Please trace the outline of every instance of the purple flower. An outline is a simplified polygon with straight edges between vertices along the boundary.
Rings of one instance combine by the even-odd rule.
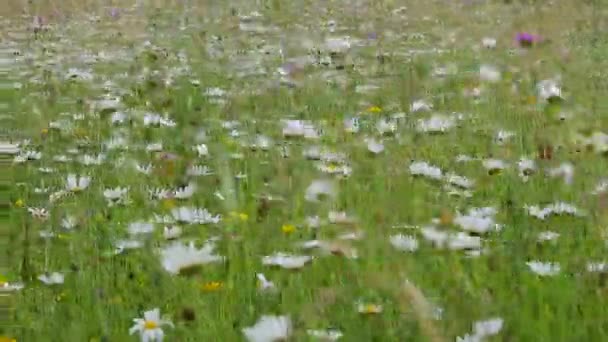
[[[112,18],[116,19],[120,16],[120,12],[118,8],[114,7],[110,9],[110,13],[109,14]]]
[[[517,34],[516,38],[516,42],[522,47],[530,47],[537,43],[541,40],[540,36],[525,32],[521,32]]]

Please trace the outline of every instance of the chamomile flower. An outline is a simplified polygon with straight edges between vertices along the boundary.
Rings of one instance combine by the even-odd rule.
[[[127,229],[129,233],[129,234],[133,235],[144,234],[148,234],[152,233],[155,229],[154,224],[149,222],[137,221],[138,222],[134,222],[130,223]]]
[[[319,330],[315,330],[310,329],[306,331],[308,332],[307,333],[310,337],[323,341],[336,341],[343,337],[343,333],[339,330],[335,329]]]
[[[411,104],[410,109],[410,111],[413,112],[429,111],[433,108],[432,104],[424,100],[416,100]]]
[[[417,123],[417,131],[427,133],[443,133],[447,131],[456,125],[456,119],[442,115],[437,114],[432,116],[428,119],[419,119]]]
[[[271,291],[276,290],[276,287],[274,283],[266,278],[264,274],[260,273],[256,273],[256,277],[258,281],[258,288],[262,291]]]
[[[322,179],[317,180],[313,180],[311,184],[307,188],[305,192],[305,199],[310,202],[318,202],[323,197],[328,197],[334,199],[337,195],[337,189],[335,184],[333,181]]]
[[[204,176],[213,175],[213,171],[207,166],[203,165],[192,165],[187,169],[186,174],[189,176]]]
[[[64,282],[64,275],[61,273],[57,272],[53,272],[51,273],[46,273],[39,276],[38,275],[38,279],[42,282],[47,285],[54,285],[63,284]]]
[[[562,177],[565,183],[567,184],[571,184],[573,180],[574,174],[574,166],[570,163],[562,163],[561,165],[555,168],[551,169],[548,170],[548,175],[551,177]]]
[[[193,149],[197,154],[200,157],[206,157],[209,155],[209,151],[208,148],[206,144],[201,144],[194,146]]]
[[[108,189],[104,190],[103,195],[106,200],[107,201],[109,206],[113,206],[119,204],[127,204],[128,202],[128,197],[127,199],[129,189],[127,188],[117,187],[113,189]]]
[[[87,176],[77,176],[74,174],[70,174],[67,176],[66,189],[66,190],[74,193],[83,191],[85,189],[90,185],[91,178]]]
[[[174,191],[173,196],[174,198],[179,199],[188,199],[192,197],[197,188],[197,187],[196,183],[190,182],[189,184],[184,187],[178,189]]]
[[[438,180],[443,177],[441,169],[435,166],[431,165],[426,162],[413,162],[409,167],[410,173],[415,176],[422,176]]]
[[[144,318],[136,318],[133,320],[134,324],[129,330],[129,334],[139,333],[141,342],[161,342],[164,338],[164,331],[162,330],[162,326],[169,326],[173,327],[173,323],[160,317],[160,310],[157,308],[144,312]]]
[[[243,333],[248,341],[253,342],[276,342],[286,340],[291,335],[292,325],[290,318],[287,316],[277,316],[263,315],[253,326],[242,329]]]
[[[214,215],[210,213],[207,209],[196,208],[190,207],[179,207],[171,210],[171,213],[174,219],[178,222],[189,224],[203,224],[218,223],[221,219],[221,215]]]
[[[398,234],[390,236],[390,242],[392,246],[399,250],[403,251],[412,252],[417,250],[419,246],[418,240],[414,237],[410,235]]]
[[[500,71],[497,67],[490,65],[484,64],[486,65],[481,65],[479,71],[479,76],[480,80],[490,82],[497,82],[501,79],[501,75]]]
[[[282,268],[289,269],[295,269],[302,268],[306,264],[312,261],[312,257],[304,255],[293,255],[285,253],[278,252],[274,254],[269,256],[264,256],[262,259],[262,264],[269,266],[278,266]]]
[[[508,166],[507,163],[501,160],[497,159],[484,159],[482,163],[483,167],[491,174],[499,173],[503,170]]]
[[[214,254],[215,246],[213,242],[209,241],[201,248],[196,248],[193,242],[191,242],[187,245],[181,242],[174,242],[161,250],[161,263],[163,267],[168,273],[176,275],[186,269],[201,265],[223,261],[224,257]]]
[[[495,38],[489,37],[483,37],[481,43],[484,48],[490,49],[494,49],[495,48],[497,44],[497,40]]]
[[[531,271],[541,276],[554,276],[560,273],[561,269],[560,265],[557,263],[546,262],[536,261],[525,262]]]
[[[384,151],[385,148],[383,143],[375,139],[369,138],[365,139],[365,141],[367,145],[367,150],[374,154],[378,154]]]

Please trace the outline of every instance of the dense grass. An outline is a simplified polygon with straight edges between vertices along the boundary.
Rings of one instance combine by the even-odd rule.
[[[504,322],[500,332],[483,340],[510,341],[604,341],[606,270],[589,272],[587,264],[604,262],[606,211],[603,196],[591,193],[606,171],[606,159],[579,140],[605,128],[605,56],[608,46],[603,36],[605,3],[581,4],[566,1],[553,5],[434,2],[407,2],[408,10],[397,11],[400,1],[350,3],[309,1],[299,6],[276,1],[242,5],[120,8],[118,12],[97,6],[84,15],[75,10],[28,8],[27,14],[44,13],[51,27],[32,32],[30,16],[8,18],[3,50],[17,53],[1,92],[8,99],[6,120],[31,142],[24,150],[42,152],[41,159],[12,164],[10,229],[7,237],[11,267],[3,276],[9,284],[23,282],[24,288],[11,294],[15,304],[13,323],[0,332],[23,341],[128,341],[133,319],[156,307],[176,325],[163,328],[168,341],[240,341],[245,327],[251,326],[263,315],[289,315],[293,323],[290,340],[307,342],[309,329],[339,328],[345,341],[448,341],[471,333],[475,322],[500,317]],[[158,250],[172,244],[163,235],[164,224],[155,223],[153,232],[130,237],[128,227],[132,222],[149,221],[182,205],[204,208],[223,217],[218,224],[183,224],[180,241],[193,241],[198,245],[217,237],[217,254],[226,257],[224,262],[206,264],[187,274],[173,275],[163,269]],[[495,221],[502,229],[479,234],[482,248],[457,249],[439,248],[422,236],[429,224],[447,232],[463,232],[457,221],[473,207],[495,207]],[[412,176],[409,166],[420,160],[475,181],[470,197],[455,196],[443,188],[445,181]],[[345,177],[323,174],[302,153],[313,145],[344,154],[352,173]],[[262,265],[262,257],[279,251],[316,257],[298,271]],[[562,201],[574,204],[585,216],[557,215],[542,220],[529,215],[525,207]],[[317,140],[283,137],[281,119],[310,120],[321,133]],[[537,95],[536,83],[560,75],[564,101],[550,106]],[[327,65],[311,62],[287,77],[291,87],[280,82],[276,69],[298,55],[332,61]],[[333,179],[337,195],[312,203],[304,198],[308,186],[315,179]],[[419,132],[419,121],[440,114],[449,117],[462,114],[454,126],[441,133]],[[176,189],[192,182],[198,186],[191,198],[152,200],[148,189]],[[51,202],[50,197],[65,188],[69,173],[91,176],[90,186]],[[347,52],[331,55],[322,49],[326,36],[360,38]],[[546,40],[527,49],[518,49],[512,39],[519,30],[540,33]],[[130,204],[109,206],[103,192],[118,187],[129,187]],[[119,98],[126,121],[115,125],[110,121],[117,108],[100,108],[98,101],[108,95]],[[480,161],[458,162],[458,155],[503,160],[510,165],[500,172],[489,172]],[[141,120],[144,112],[155,112],[174,120],[175,127],[145,127]],[[419,248],[410,252],[398,251],[389,241],[397,233],[417,239]],[[526,262],[535,261],[560,263],[559,273],[545,276],[534,273]],[[313,239],[332,241],[330,255],[300,248],[300,243]],[[546,173],[566,162],[575,168],[571,183]],[[536,161],[536,171],[525,182],[516,163],[523,157]],[[480,80],[481,65],[497,66],[502,76],[497,82]],[[66,275],[63,284],[45,285],[37,277],[55,270]],[[115,254],[118,240],[140,240],[142,247]],[[188,176],[191,164],[206,165],[215,173],[205,176]],[[274,142],[267,150],[248,146],[258,134]],[[385,149],[376,155],[368,151],[365,137],[382,141]],[[278,291],[261,291],[255,274],[263,273]],[[326,220],[331,211],[344,211],[352,221],[333,223]],[[358,312],[358,303],[383,305],[379,314]],[[345,131],[344,120],[356,116],[361,129],[356,133]],[[128,149],[108,149],[107,141],[121,135]],[[80,157],[106,155],[99,165],[82,165]],[[433,105],[430,111],[414,111],[410,106],[419,99]],[[376,127],[384,120],[394,123],[395,131],[381,134]],[[192,147],[204,142],[210,152],[201,158]],[[153,166],[149,176],[138,172],[131,163]],[[560,233],[555,240],[539,242],[540,232]],[[486,48],[481,43],[484,36],[497,38],[496,48]],[[318,215],[323,221],[317,229],[309,226],[306,218]],[[499,130],[516,133],[501,143],[496,139]],[[78,223],[71,230],[61,227],[66,216]],[[35,217],[28,208],[45,208],[49,214]],[[225,90],[222,96],[205,95],[211,87]],[[463,95],[476,87],[482,92],[477,98]],[[56,162],[57,155],[72,157],[74,161]],[[151,143],[162,143],[162,149],[145,150]],[[435,75],[440,66],[449,71],[444,77]],[[238,18],[255,10],[261,17]],[[336,21],[335,33],[329,33],[329,20]],[[358,239],[339,238],[357,232]],[[327,161],[327,170],[340,167]],[[376,90],[361,91],[372,84]]]

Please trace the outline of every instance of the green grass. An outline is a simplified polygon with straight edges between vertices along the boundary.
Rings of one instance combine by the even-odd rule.
[[[293,326],[291,341],[308,341],[307,329],[341,329],[344,341],[448,341],[471,332],[474,322],[499,317],[505,321],[502,330],[488,341],[601,341],[605,339],[606,272],[587,272],[586,263],[604,261],[606,212],[601,196],[589,195],[608,167],[605,157],[575,145],[574,136],[606,129],[603,77],[606,42],[589,39],[597,28],[582,21],[592,6],[502,4],[461,6],[411,2],[407,20],[391,12],[399,5],[395,1],[355,8],[334,3],[299,6],[273,2],[258,8],[261,27],[277,26],[277,30],[257,34],[239,31],[239,20],[226,5],[213,8],[214,18],[200,8],[186,12],[189,27],[179,30],[185,12],[172,10],[125,13],[114,21],[103,10],[100,23],[85,22],[80,16],[55,22],[54,28],[34,40],[31,35],[17,45],[22,54],[42,62],[54,56],[66,60],[33,68],[20,65],[11,81],[23,86],[6,92],[14,126],[32,141],[29,149],[42,152],[42,159],[13,165],[9,244],[12,267],[3,276],[10,282],[24,281],[26,287],[14,293],[14,322],[2,332],[21,341],[128,341],[132,319],[157,306],[176,326],[163,328],[168,341],[243,341],[242,329],[254,324],[262,314],[290,315]],[[223,216],[220,224],[184,225],[181,240],[199,243],[218,236],[217,251],[227,261],[204,266],[194,274],[174,276],[163,269],[156,249],[167,245],[161,223],[141,239],[143,247],[114,256],[115,241],[126,238],[129,223],[153,219],[154,214],[168,214],[171,206],[201,207]],[[274,72],[282,60],[276,49],[280,43],[287,58],[308,54],[303,38],[320,44],[328,19],[336,19],[341,34],[365,40],[369,32],[377,32],[379,39],[348,52],[343,70],[332,66],[306,66],[296,88],[281,87]],[[484,205],[497,208],[495,219],[504,229],[482,235],[484,254],[472,258],[463,251],[438,249],[422,237],[420,228],[394,228],[409,225],[424,226],[443,215],[442,230],[461,231],[448,217]],[[439,182],[409,175],[411,161],[424,161],[476,181],[471,198],[449,196]],[[301,153],[313,144],[347,154],[352,173],[347,179],[324,175]],[[362,232],[361,240],[340,242],[342,247],[357,249],[358,259],[301,250],[297,244],[312,239],[331,240],[350,232]],[[91,109],[109,79],[134,122],[112,126],[109,113]],[[561,73],[566,102],[552,112],[539,100],[527,103],[536,93],[535,82]],[[541,220],[528,215],[523,206],[557,201],[572,203],[587,213],[583,217],[559,216]],[[318,141],[283,138],[280,119],[309,119],[324,132]],[[316,255],[311,263],[296,271],[262,266],[261,257],[278,252]],[[417,132],[417,120],[455,112],[468,116],[442,135]],[[552,40],[520,56],[508,54],[517,30],[537,30]],[[339,188],[336,198],[313,204],[303,198],[312,179],[334,178]],[[189,200],[150,201],[147,188],[173,188],[195,181],[199,188]],[[51,203],[48,195],[65,187],[67,173],[86,174],[92,178],[89,188]],[[489,175],[478,161],[459,163],[455,158],[460,154],[505,160],[512,166],[497,175]],[[58,163],[52,159],[85,141],[73,156],[107,154],[102,165],[85,166],[77,162]],[[325,219],[330,211],[345,211],[357,221],[348,225],[324,223],[319,229],[306,227],[306,217],[317,215]],[[144,128],[136,113],[150,111],[168,115],[177,127]],[[109,207],[103,197],[104,189],[129,186],[130,205]],[[414,252],[397,251],[388,239],[399,232],[417,237],[420,247]],[[532,260],[560,263],[560,274],[545,277],[534,274],[525,263]],[[574,164],[573,184],[546,175],[544,170],[565,162]],[[241,141],[258,133],[273,139],[275,145],[266,152],[241,146]],[[381,136],[375,128],[378,121],[405,111],[394,135]],[[234,70],[257,57],[269,75],[237,77]],[[495,65],[503,71],[501,80],[493,85],[477,80],[481,64]],[[517,162],[522,156],[536,159],[538,170],[526,183],[518,176]],[[106,151],[103,143],[117,132],[127,137],[128,151]],[[161,141],[164,150],[180,157],[170,165],[143,147]],[[209,156],[201,159],[192,149],[200,129],[206,129]],[[65,81],[67,68],[91,69],[94,81]],[[48,286],[36,279],[47,271],[65,273],[64,284]],[[260,293],[255,273],[262,273],[278,287],[278,293]],[[221,35],[225,56],[216,60],[207,53],[214,35]],[[187,166],[194,162],[216,171],[212,176],[187,177]],[[356,311],[359,301],[383,305],[382,313],[366,316]],[[88,66],[76,60],[85,51],[113,56]],[[367,151],[364,137],[382,139],[386,150],[375,156]],[[344,132],[343,119],[358,115],[362,129],[356,134]],[[421,98],[433,104],[432,112],[410,113],[410,104]],[[228,91],[220,105],[202,93],[213,86]],[[440,79],[431,74],[436,67],[454,64],[459,72]],[[476,49],[484,35],[498,38],[497,49]],[[138,174],[129,160],[154,165],[151,175]],[[484,89],[478,100],[462,96],[462,91],[477,84]],[[502,146],[493,141],[499,129],[517,134]],[[538,148],[545,143],[554,147],[551,160],[538,159]],[[50,213],[47,220],[35,219],[26,208],[43,207]],[[550,230],[561,234],[555,241],[538,242],[538,233]],[[72,230],[61,229],[61,220],[72,215],[80,224]],[[444,52],[408,56],[403,52],[440,47]],[[223,122],[236,120],[241,137],[232,137]],[[62,131],[50,128],[51,121],[67,120],[73,127]],[[380,89],[366,95],[356,92],[357,86],[376,84]],[[179,74],[179,51],[188,57],[188,71]],[[569,62],[558,54],[561,47],[571,49]],[[204,291],[204,284],[220,282],[219,290]],[[236,8],[241,15],[254,10],[251,4]],[[265,201],[260,195],[280,196],[284,201]],[[43,239],[39,232],[51,230],[56,237]],[[296,225],[293,233],[282,232],[282,225]],[[40,173],[39,167],[52,167],[55,173]],[[379,52],[388,55],[383,64],[375,57]],[[35,193],[40,187],[51,187],[50,193]],[[542,14],[543,22],[532,21],[529,17]],[[84,114],[84,120],[73,120],[72,114]],[[441,308],[441,317],[431,317],[436,308]],[[289,158],[281,155],[284,146],[289,149]],[[559,121],[561,111],[572,115]],[[144,46],[146,39],[159,49]],[[171,85],[163,82],[173,72]],[[271,53],[258,53],[265,45]]]

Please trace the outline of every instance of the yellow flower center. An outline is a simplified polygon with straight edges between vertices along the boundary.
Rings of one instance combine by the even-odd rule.
[[[293,233],[296,229],[296,227],[294,225],[290,224],[285,224],[281,227],[281,231],[282,229],[283,233],[288,234]]]
[[[202,285],[202,290],[208,292],[216,291],[222,288],[223,284],[222,282],[214,281],[210,282],[208,282]]]
[[[175,206],[175,200],[171,199],[166,199],[162,200],[162,207],[167,210],[173,209]]]
[[[158,323],[154,321],[145,321],[144,324],[144,329],[149,330],[157,329],[158,327]]]
[[[362,312],[366,314],[373,314],[380,313],[381,309],[380,306],[379,306],[375,304],[366,304],[363,309]]]
[[[82,188],[78,186],[72,188],[72,192],[79,192],[83,191],[83,188]]]

